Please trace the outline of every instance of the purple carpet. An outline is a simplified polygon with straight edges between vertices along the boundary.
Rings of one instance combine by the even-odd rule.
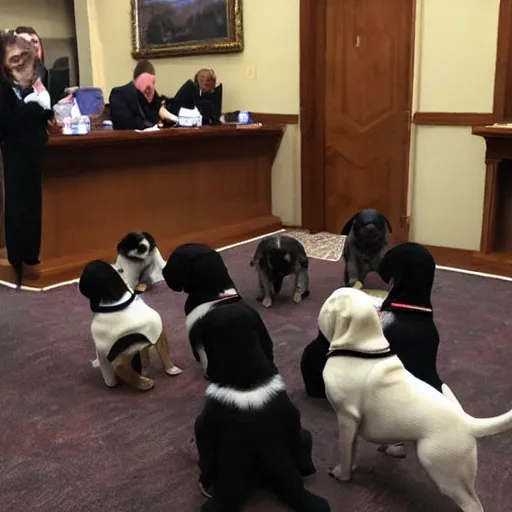
[[[163,315],[174,359],[185,371],[179,377],[168,377],[154,361],[155,388],[146,394],[121,388],[110,390],[104,386],[99,372],[90,365],[94,352],[89,330],[91,315],[88,304],[74,285],[41,294],[0,288],[0,510],[7,512],[197,512],[204,500],[197,487],[198,470],[189,445],[195,417],[202,408],[203,393],[207,384],[191,354],[184,329],[183,295],[174,294],[163,284],[145,295],[145,300]],[[251,243],[222,253],[236,283],[248,302],[258,308],[273,337],[277,363],[287,384],[289,395],[302,412],[304,425],[312,431],[317,474],[305,480],[308,488],[328,499],[334,512],[454,512],[458,509],[440,493],[420,467],[412,447],[408,447],[408,458],[396,461],[376,452],[376,446],[360,441],[354,482],[342,485],[328,477],[328,468],[337,463],[337,437],[335,417],[328,403],[305,397],[298,363],[304,346],[316,335],[316,316],[323,301],[341,281],[342,264],[311,260],[311,297],[298,306],[291,302],[291,282],[269,311],[255,302],[255,277],[249,263],[255,246]],[[436,317],[441,336],[440,373],[469,413],[480,417],[500,414],[512,407],[512,352],[511,325],[512,283],[438,270],[434,294]],[[481,440],[477,488],[486,512],[512,511],[512,432]],[[252,497],[245,510],[270,512],[286,510],[270,496],[259,494]],[[373,276],[367,286],[378,288],[382,284]]]

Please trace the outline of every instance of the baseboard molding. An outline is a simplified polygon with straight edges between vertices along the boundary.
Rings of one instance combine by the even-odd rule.
[[[459,249],[435,246],[425,246],[432,254],[436,261],[437,265],[442,266],[451,267],[476,272],[500,276],[512,277],[512,255],[495,253],[488,254],[477,251]]]
[[[441,112],[416,112],[413,116],[412,120],[413,124],[420,125],[455,126],[464,126],[487,125],[493,124],[495,121],[495,117],[493,113],[475,113],[467,112],[463,113]]]

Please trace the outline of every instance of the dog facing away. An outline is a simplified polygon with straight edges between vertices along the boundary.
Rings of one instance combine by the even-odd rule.
[[[130,232],[118,243],[117,248],[118,256],[114,266],[131,289],[142,291],[163,280],[162,270],[165,265],[165,261],[162,257],[154,238],[149,232]]]
[[[389,243],[388,237],[392,232],[392,228],[388,219],[375,209],[367,209],[355,214],[343,227],[340,234],[346,236],[343,254],[345,265],[343,286],[362,288],[369,272],[376,271]]]
[[[96,260],[87,264],[82,273],[79,283],[79,290],[90,302],[90,309],[94,314],[91,326],[91,332],[95,347],[97,359],[93,362],[93,366],[100,367],[105,384],[109,387],[117,386],[118,378],[127,384],[142,391],[147,391],[154,386],[153,380],[143,375],[149,368],[149,349],[154,346],[158,352],[166,373],[174,376],[183,372],[173,362],[169,353],[168,344],[160,315],[148,305],[128,287],[123,279],[109,263],[100,260]]]
[[[231,307],[217,310],[204,318],[203,342],[208,361],[207,371],[211,382],[206,391],[203,410],[195,422],[196,444],[199,452],[200,488],[209,499],[201,508],[202,512],[240,512],[252,489],[262,487],[273,492],[295,512],[328,512],[331,508],[326,500],[307,491],[301,478],[316,472],[311,456],[313,436],[302,428],[300,414],[287,395],[284,383],[275,366],[263,349],[257,332],[253,328],[253,316],[249,310]]]
[[[494,418],[480,419],[469,416],[460,407],[431,386],[416,378],[406,370],[398,357],[391,352],[370,298],[364,292],[351,288],[343,288],[341,294],[325,302],[319,314],[319,328],[330,342],[330,349],[323,374],[328,399],[337,415],[339,431],[340,464],[331,470],[331,476],[342,481],[351,480],[355,456],[357,435],[372,443],[393,444],[403,441],[415,442],[419,461],[443,494],[449,497],[465,512],[484,512],[475,490],[475,482],[477,470],[477,438],[493,435],[512,429],[512,411]]]
[[[186,326],[192,351],[196,360],[200,362],[206,376],[208,361],[203,345],[204,322],[210,315],[217,314],[223,315],[232,310],[240,313],[251,319],[251,326],[257,334],[264,352],[271,362],[273,359],[273,343],[266,327],[258,313],[243,301],[235,286],[220,254],[208,245],[191,243],[180,246],[174,250],[163,270],[163,275],[169,288],[176,292],[185,292],[188,296],[185,304]],[[226,364],[231,365],[231,358],[227,358]]]
[[[309,276],[308,272],[309,262],[306,252],[302,244],[293,237],[279,234],[264,238],[258,245],[250,264],[255,268],[258,275],[260,292],[257,299],[262,302],[264,307],[271,307],[274,295],[279,294],[285,277],[291,275],[295,277],[293,300],[296,304],[309,295]]]

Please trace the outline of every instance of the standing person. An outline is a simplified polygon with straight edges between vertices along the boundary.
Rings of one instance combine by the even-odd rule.
[[[37,61],[35,47],[12,32],[0,36],[0,141],[3,159],[4,173],[4,212],[5,238],[8,260],[15,272],[17,285],[21,285],[25,265],[36,265],[40,263],[42,191],[41,167],[43,152],[47,142],[47,127],[53,116],[50,97],[42,83],[38,78],[36,69]]]
[[[45,66],[44,48],[41,39],[35,30],[31,27],[21,26],[15,29],[15,33],[33,45],[35,49],[37,58],[36,69],[37,76],[40,78],[45,88],[49,89],[49,74],[48,70]]]

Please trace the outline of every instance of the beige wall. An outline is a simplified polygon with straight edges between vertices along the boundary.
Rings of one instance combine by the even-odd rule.
[[[417,31],[413,111],[454,112],[490,112],[492,108],[499,0],[417,0]],[[170,95],[201,66],[214,66],[220,79],[225,85],[225,110],[240,108],[263,112],[298,114],[299,107],[299,0],[244,0],[245,52],[237,54],[155,60],[159,90]],[[411,216],[411,238],[421,243],[475,250],[479,248],[483,200],[484,172],[484,142],[471,134],[469,127],[413,126],[411,144],[409,209]],[[77,25],[81,66],[90,70],[82,70],[82,77],[87,77],[108,92],[113,86],[128,82],[134,63],[130,55],[130,16],[128,0],[74,0],[77,5]],[[289,126],[273,169],[273,210],[285,223],[300,224],[300,140],[298,128]],[[256,79],[249,79],[248,67],[256,68]]]
[[[413,111],[432,112],[492,112],[496,53],[499,0],[418,0],[416,50],[415,95]],[[483,139],[471,135],[471,127],[429,126],[414,126],[411,153],[411,217],[412,239],[420,243],[473,250],[479,249],[482,219],[485,169],[484,161],[485,145]]]
[[[0,24],[2,29],[13,29],[20,25],[31,26],[35,29],[42,38],[62,39],[75,37],[75,27],[73,21],[73,4],[71,0],[0,0]]]

